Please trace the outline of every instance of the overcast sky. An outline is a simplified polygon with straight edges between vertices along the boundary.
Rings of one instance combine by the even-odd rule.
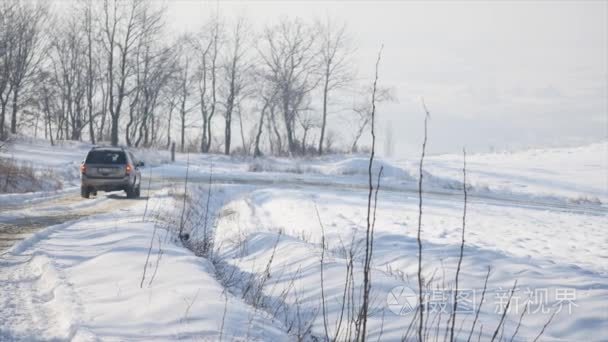
[[[433,153],[460,151],[463,146],[476,151],[514,149],[532,146],[574,145],[608,138],[607,1],[540,1],[486,2],[338,1],[334,2],[316,1],[234,1],[191,1],[167,1],[170,27],[176,31],[197,30],[204,19],[218,8],[224,17],[246,16],[254,27],[262,27],[283,17],[299,17],[312,20],[328,16],[334,20],[346,22],[357,49],[354,59],[360,79],[371,81],[376,54],[381,44],[385,46],[380,71],[380,84],[395,88],[399,102],[380,107],[379,124],[381,132],[390,126],[396,143],[395,156],[406,155],[419,149],[423,115],[419,98],[424,97],[432,115],[430,126],[430,147]],[[339,121],[343,124],[344,114],[334,114],[334,126]]]

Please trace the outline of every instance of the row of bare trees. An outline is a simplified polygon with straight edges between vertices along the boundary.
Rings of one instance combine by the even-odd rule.
[[[45,7],[26,5],[13,1],[0,2],[0,138],[4,138],[7,134],[6,130],[10,127],[10,133],[17,133],[18,110],[26,103],[23,94],[32,88],[36,77],[35,67],[40,61],[42,54],[40,50],[42,37],[41,26],[47,15]]]
[[[337,25],[329,19],[310,23],[297,19],[285,19],[256,31],[245,18],[226,20],[217,13],[210,15],[198,32],[171,35],[164,8],[149,0],[75,0],[53,9],[43,3],[6,0],[0,6],[0,138],[6,139],[9,133],[41,135],[48,139],[88,140],[93,143],[102,141],[117,145],[167,147],[174,139],[179,141],[182,151],[195,149],[205,153],[214,150],[229,154],[237,149],[242,153],[260,156],[263,150],[275,155],[322,154],[332,147],[335,137],[329,127],[331,113],[345,110],[355,127],[349,149],[356,152],[361,134],[370,121],[369,89],[358,89],[353,62],[354,48],[345,25]],[[378,101],[393,100],[389,90],[379,89]],[[349,104],[351,98],[361,99]],[[243,146],[234,145],[238,139]]]

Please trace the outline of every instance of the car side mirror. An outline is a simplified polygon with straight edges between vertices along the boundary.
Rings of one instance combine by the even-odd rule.
[[[146,164],[142,161],[138,161],[140,162],[137,162],[136,167],[144,167],[145,165]]]

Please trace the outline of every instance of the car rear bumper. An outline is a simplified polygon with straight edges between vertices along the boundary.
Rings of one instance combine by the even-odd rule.
[[[88,188],[91,190],[112,191],[121,190],[125,190],[131,183],[131,177],[127,176],[120,178],[97,178],[89,177],[85,175],[81,175],[81,186]]]

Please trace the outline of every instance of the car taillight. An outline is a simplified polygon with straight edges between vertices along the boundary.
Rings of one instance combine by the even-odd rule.
[[[81,164],[80,167],[80,171],[83,175],[84,173],[85,175],[87,168],[85,164]]]
[[[127,164],[125,169],[126,173],[126,174],[130,174],[132,170],[132,166],[129,164]]]

